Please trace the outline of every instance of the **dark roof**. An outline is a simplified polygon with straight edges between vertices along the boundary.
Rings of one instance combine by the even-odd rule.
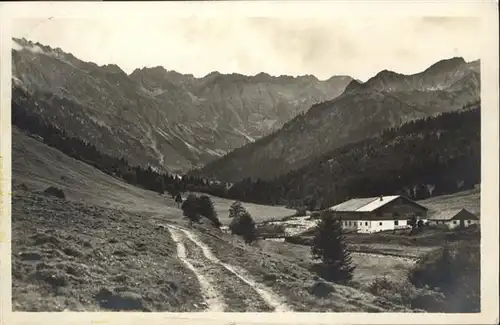
[[[429,220],[451,220],[455,219],[455,220],[459,219],[470,220],[479,220],[479,218],[474,214],[464,208],[460,209],[452,209],[433,213],[428,219]]]

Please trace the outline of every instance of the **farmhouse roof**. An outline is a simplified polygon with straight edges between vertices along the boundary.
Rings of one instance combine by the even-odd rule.
[[[474,214],[464,208],[460,209],[452,209],[433,213],[428,219],[431,220],[447,220],[458,219],[475,220],[479,220],[479,218]]]
[[[370,212],[374,211],[387,204],[399,198],[402,198],[422,207],[422,208],[426,209],[426,208],[415,202],[411,200],[400,195],[390,195],[392,196],[387,196],[364,198],[358,198],[352,199],[332,207],[328,209],[333,211],[352,212]]]

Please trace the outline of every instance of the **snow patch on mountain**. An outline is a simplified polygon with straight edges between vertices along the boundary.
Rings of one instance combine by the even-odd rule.
[[[108,125],[103,121],[91,115],[89,115],[89,119],[96,124],[101,127],[106,128],[113,134],[115,134],[114,133],[110,126]]]
[[[226,152],[220,149],[216,150],[213,150],[209,148],[205,148],[205,151],[210,154],[216,156],[221,157],[226,154]]]
[[[155,127],[155,130],[157,133],[168,141],[169,141],[173,138],[171,136],[159,128],[157,127]]]
[[[235,128],[234,131],[235,131],[239,134],[240,134],[246,138],[249,142],[253,142],[256,140],[240,130]]]

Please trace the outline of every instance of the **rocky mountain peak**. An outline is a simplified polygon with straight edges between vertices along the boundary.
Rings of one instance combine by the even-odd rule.
[[[434,73],[432,74],[438,73],[445,72],[459,68],[461,66],[466,64],[466,61],[461,57],[453,57],[453,58],[441,60],[432,65],[423,72],[426,73]]]
[[[271,135],[231,152],[225,156],[206,165],[197,173],[204,176],[226,181],[236,182],[246,177],[268,179],[280,176],[289,171],[298,169],[329,151],[375,135],[387,128],[395,127],[409,121],[432,116],[442,113],[462,109],[465,105],[480,100],[480,81],[477,64],[464,65],[462,58],[454,58],[438,62],[427,69],[436,73],[419,73],[407,75],[384,69],[364,83],[357,80],[349,81],[343,94],[331,100],[322,101],[314,105],[299,118],[293,119]]]
[[[107,64],[102,66],[102,68],[106,70],[106,71],[110,73],[121,74],[126,76],[126,74],[118,65],[114,64]]]
[[[345,90],[346,93],[349,92],[358,90],[363,88],[363,83],[358,80],[354,80],[356,79],[353,80],[352,79],[346,87]]]
[[[286,83],[266,73],[260,73],[255,76],[246,76],[238,73],[224,74],[214,71],[201,78],[196,78],[191,74],[183,74],[160,66],[137,68],[128,76],[115,64],[100,66],[91,62],[85,62],[60,50],[52,50],[49,46],[37,45],[25,39],[14,39],[14,52],[12,57],[14,86],[22,86],[29,94],[38,93],[33,100],[41,103],[46,102],[44,116],[54,121],[56,126],[67,129],[68,133],[94,145],[102,152],[127,159],[132,165],[153,166],[157,169],[183,173],[194,167],[200,167],[234,149],[256,140],[272,132],[291,119],[307,110],[315,103],[326,101],[341,94],[350,79],[337,82],[318,81],[314,76],[299,77],[284,77]],[[49,100],[56,95],[58,99],[54,103]]]

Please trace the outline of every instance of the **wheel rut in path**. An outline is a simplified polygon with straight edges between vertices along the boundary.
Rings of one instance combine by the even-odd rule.
[[[196,271],[195,273],[200,274],[202,279],[206,279],[215,289],[219,294],[220,300],[224,301],[225,311],[234,312],[248,311],[255,312],[286,312],[291,310],[283,301],[280,297],[275,294],[268,288],[252,279],[246,270],[223,262],[214,255],[208,246],[201,241],[193,232],[173,225],[166,225],[177,242],[182,244],[185,250],[185,258]]]
[[[191,262],[187,257],[186,248],[183,242],[181,234],[177,231],[172,231],[169,226],[170,233],[173,240],[177,245],[177,254],[179,258],[186,266],[190,270],[194,273],[200,285],[204,299],[206,303],[207,307],[206,311],[213,312],[223,312],[226,307],[224,303],[221,295],[211,284],[208,280]]]

